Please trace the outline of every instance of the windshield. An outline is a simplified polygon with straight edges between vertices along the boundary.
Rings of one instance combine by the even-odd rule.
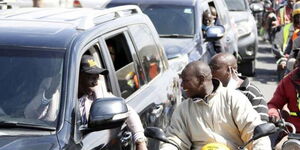
[[[0,77],[0,123],[1,121],[0,127],[33,127],[33,129],[39,129],[34,127],[40,126],[49,127],[56,127],[56,123],[59,110],[61,89],[62,85],[62,71],[63,57],[64,53],[52,50],[50,51],[30,50],[5,48],[0,48],[0,66],[1,70]],[[12,126],[13,123],[16,126]]]
[[[194,18],[194,9],[191,7],[174,6],[170,5],[151,5],[149,6],[141,6],[143,12],[149,16],[157,30],[160,35],[174,35],[171,37],[180,37],[180,35],[184,36],[185,35],[193,35],[195,31],[194,30],[195,23]]]
[[[226,3],[229,10],[230,11],[246,11],[247,9],[246,5],[245,0],[225,0]]]

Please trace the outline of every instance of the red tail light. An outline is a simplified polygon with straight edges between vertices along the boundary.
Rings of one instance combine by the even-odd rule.
[[[81,8],[82,6],[79,0],[74,0],[73,3],[73,7],[76,8]]]

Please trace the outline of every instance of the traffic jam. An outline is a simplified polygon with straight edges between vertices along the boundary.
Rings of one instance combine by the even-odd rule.
[[[0,0],[0,84],[0,150],[300,150],[300,5],[300,0]]]

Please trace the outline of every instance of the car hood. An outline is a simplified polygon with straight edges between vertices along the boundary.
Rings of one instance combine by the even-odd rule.
[[[246,11],[230,11],[229,13],[231,17],[235,20],[236,24],[238,22],[244,21],[248,21],[249,19],[249,15],[250,13]]]
[[[193,38],[159,38],[162,40],[160,40],[164,47],[166,54],[169,60],[170,59],[177,57],[179,55],[187,54],[188,53],[192,50],[196,43],[194,42]]]
[[[56,139],[52,138],[47,139],[43,138],[39,137],[41,136],[34,137],[22,136],[24,137],[16,136],[9,136],[5,137],[1,136],[0,139],[0,149],[15,150],[41,150],[41,149],[45,150],[49,150],[53,148],[53,147],[57,147]]]

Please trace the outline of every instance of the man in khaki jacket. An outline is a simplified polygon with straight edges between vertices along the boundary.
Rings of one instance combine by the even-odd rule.
[[[248,99],[241,92],[224,88],[220,81],[212,79],[211,71],[208,65],[200,61],[196,61],[188,64],[182,72],[181,76],[182,80],[182,86],[186,94],[189,98],[181,103],[176,109],[173,114],[171,123],[166,132],[168,139],[182,150],[199,150],[206,144],[215,142],[224,144],[231,149],[234,150],[248,141],[252,136],[253,131],[256,126],[262,123],[259,115],[252,107]],[[249,144],[247,148],[251,150],[271,150],[271,145],[268,137],[263,137]],[[167,143],[163,143],[160,150],[177,150],[176,146]]]

